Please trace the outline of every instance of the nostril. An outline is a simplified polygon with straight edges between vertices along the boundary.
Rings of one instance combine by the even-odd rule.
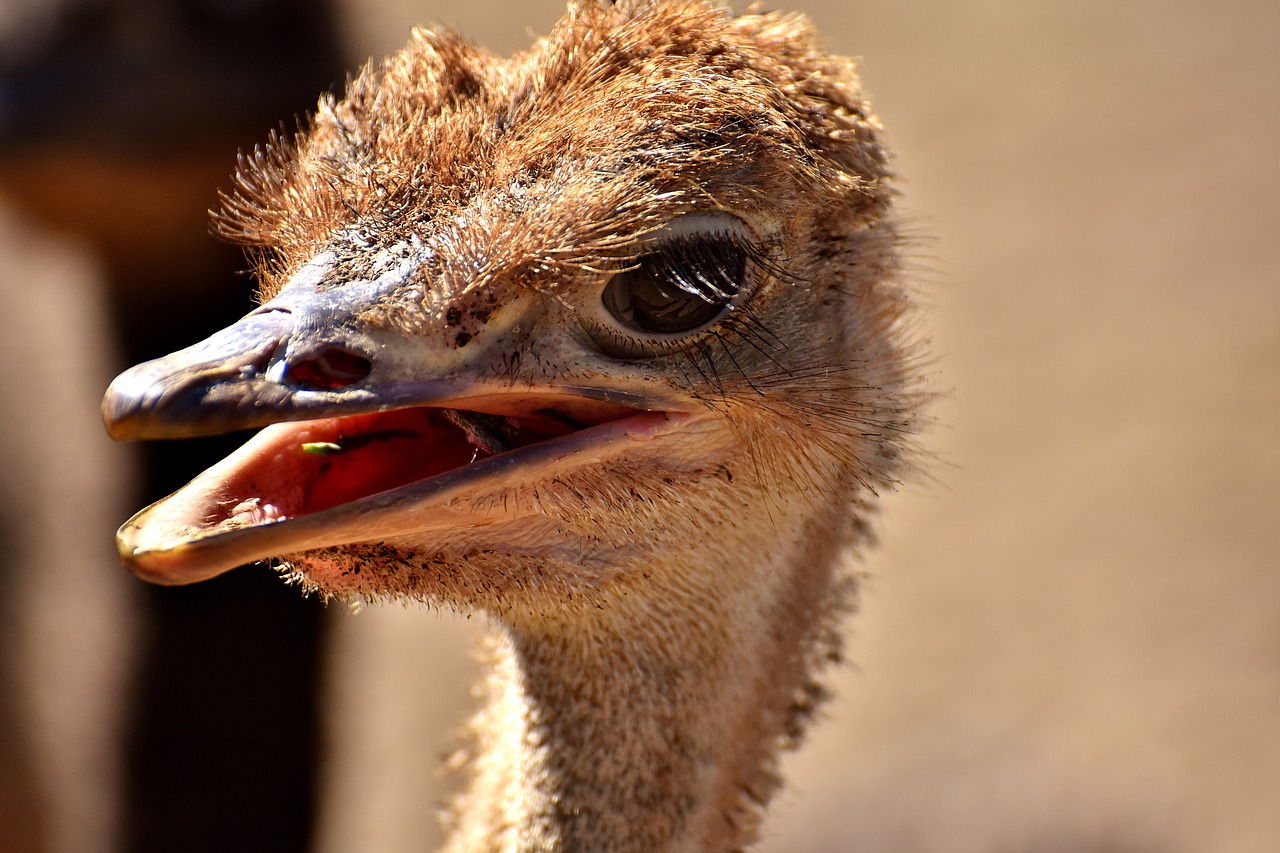
[[[314,389],[331,390],[355,384],[368,376],[372,369],[372,362],[363,356],[343,349],[329,348],[304,359],[289,364],[286,370],[286,379],[292,383]]]

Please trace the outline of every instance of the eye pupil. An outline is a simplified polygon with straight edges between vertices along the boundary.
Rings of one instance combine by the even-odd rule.
[[[715,319],[725,307],[725,302],[710,294],[690,293],[671,282],[663,281],[642,268],[618,274],[606,288],[604,296],[605,305],[619,321],[641,332],[667,334],[691,331]]]
[[[712,322],[729,308],[741,286],[746,266],[745,252],[733,241],[704,239],[693,241],[677,241],[639,259],[635,268],[613,275],[602,296],[605,307],[616,320],[635,331],[651,334],[678,334],[692,332]]]

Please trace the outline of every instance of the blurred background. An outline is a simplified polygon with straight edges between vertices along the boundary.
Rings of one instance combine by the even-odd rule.
[[[859,614],[848,624],[849,658],[822,723],[787,765],[788,785],[775,802],[761,850],[980,853],[1264,853],[1280,849],[1280,205],[1280,4],[1242,0],[798,2],[835,52],[863,57],[863,78],[898,153],[904,218],[921,239],[913,261],[942,389],[927,474],[888,499]],[[114,527],[227,452],[229,441],[115,447],[100,433],[98,399],[117,370],[199,339],[250,309],[251,284],[241,254],[206,235],[206,214],[243,151],[341,87],[347,71],[402,45],[412,24],[446,22],[503,55],[546,32],[563,9],[560,0],[331,0],[4,0],[0,19],[0,441],[0,852],[32,853],[254,850],[387,853],[434,849],[447,788],[436,769],[469,705],[471,625],[419,608],[324,608],[255,566],[190,589],[149,588],[120,571],[111,546]]]

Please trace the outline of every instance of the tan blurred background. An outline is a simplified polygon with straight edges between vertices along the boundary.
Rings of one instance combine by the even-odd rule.
[[[789,785],[775,804],[763,850],[978,853],[1268,853],[1280,847],[1280,144],[1280,4],[1260,2],[1047,0],[1020,2],[800,2],[835,51],[864,58],[864,79],[899,153],[904,217],[922,238],[914,263],[938,364],[935,387],[950,392],[937,406],[928,474],[889,500],[860,613],[849,625],[851,665],[840,674],[826,720],[788,765]],[[433,810],[447,795],[434,769],[469,701],[468,625],[429,612],[388,608],[330,614],[318,741],[323,748],[313,849],[327,853],[404,853],[437,843]],[[546,31],[562,8],[557,0],[408,3],[348,0],[337,12],[345,64],[401,45],[410,24],[443,20],[503,54]]]

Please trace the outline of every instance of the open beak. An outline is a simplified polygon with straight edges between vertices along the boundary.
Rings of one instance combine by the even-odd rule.
[[[603,385],[537,388],[468,377],[493,374],[479,365],[452,362],[447,370],[436,369],[419,353],[412,358],[333,315],[352,316],[326,291],[284,290],[279,298],[197,345],[128,370],[111,383],[102,406],[107,431],[117,439],[184,437],[266,426],[245,445],[174,494],[142,510],[121,527],[116,540],[122,561],[134,574],[160,584],[184,584],[206,579],[248,562],[348,543],[384,541],[467,524],[464,495],[515,487],[563,468],[603,461],[676,428],[688,415],[688,406]]]

